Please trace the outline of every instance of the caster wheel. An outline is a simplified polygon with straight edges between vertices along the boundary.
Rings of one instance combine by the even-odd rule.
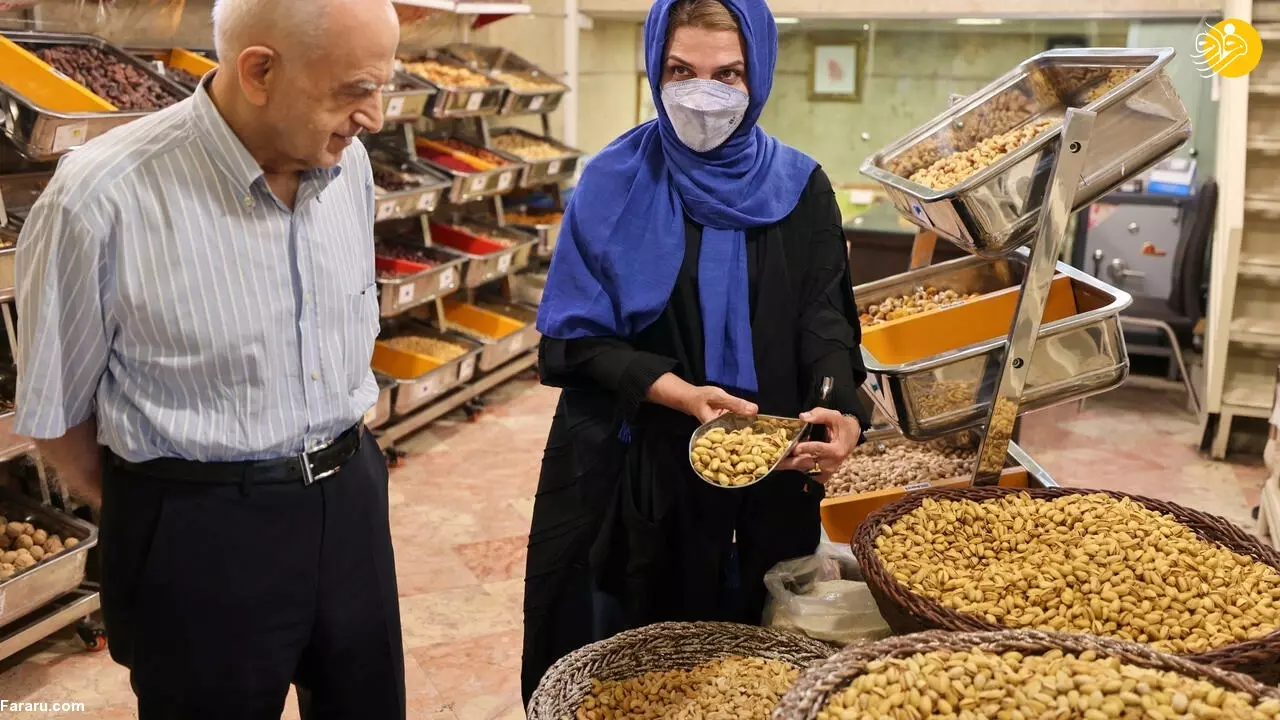
[[[99,627],[87,624],[82,624],[77,626],[76,630],[79,637],[88,651],[96,653],[106,650],[108,645],[107,637],[104,629]]]
[[[397,450],[393,448],[388,448],[384,453],[388,468],[397,468],[402,465],[402,461],[406,454],[402,451]]]
[[[464,410],[466,417],[468,423],[476,423],[484,412],[479,408],[466,407]]]

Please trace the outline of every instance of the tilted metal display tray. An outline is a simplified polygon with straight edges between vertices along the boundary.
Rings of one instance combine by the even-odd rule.
[[[477,167],[466,161],[439,151],[427,144],[440,138],[425,137],[417,139],[416,146],[420,162],[450,178],[451,182],[448,198],[453,204],[461,204],[507,192],[516,186],[524,167],[521,160],[509,158],[510,164],[489,169]],[[488,151],[498,155],[504,155],[495,151]]]
[[[443,194],[451,190],[453,183],[453,178],[400,150],[389,146],[380,145],[369,149],[370,162],[373,167],[420,176],[425,180],[421,185],[398,190],[386,190],[379,187],[375,194],[375,220],[380,221],[422,215],[435,210]]]
[[[475,305],[460,303],[451,303],[446,306],[446,317],[452,329],[482,344],[484,348],[479,358],[479,369],[484,372],[495,370],[522,353],[529,351],[537,347],[541,336],[535,328],[537,309],[518,304],[491,303],[482,302]]]
[[[1027,256],[1025,248],[1004,259],[962,258],[854,288],[860,306],[875,304],[886,298],[910,294],[921,285],[984,295],[974,300],[863,329],[862,355],[869,374],[866,390],[889,420],[912,440],[925,440],[984,424],[989,416],[996,374],[1000,368]],[[1131,303],[1131,296],[1067,265],[1059,262],[1030,364],[1030,373],[1018,412],[1022,414],[1115,388],[1128,376],[1128,358],[1118,314]]]
[[[379,256],[375,260],[380,273],[384,270],[401,273],[396,276],[378,278],[380,297],[380,313],[382,317],[391,317],[455,291],[460,287],[468,257],[462,253],[450,248],[422,245],[421,241],[415,243],[391,239],[382,241],[388,247],[400,246],[411,247],[431,260],[433,264],[423,270],[420,263]]]
[[[1165,68],[1174,55],[1172,49],[1067,49],[1042,52],[976,93],[960,101],[928,123],[863,162],[861,172],[882,184],[897,209],[906,217],[975,253],[990,257],[1002,254],[1031,241],[1060,144],[1061,122],[1067,108],[1086,108],[1098,114],[1086,152],[1085,168],[1072,205],[1077,210],[1100,197],[1123,181],[1162,159],[1189,138],[1192,124]],[[1056,121],[1056,125],[949,188],[936,190],[909,179],[913,174],[948,156],[974,148],[986,140],[1043,119]]]
[[[447,45],[446,50],[471,66],[508,87],[508,93],[499,110],[499,115],[518,114],[549,113],[558,107],[568,87],[535,65],[502,47],[473,45],[464,43]],[[534,86],[522,88],[503,79],[500,74],[511,74],[528,81]]]
[[[388,123],[411,121],[423,116],[437,92],[434,86],[412,74],[398,69],[394,75],[395,89],[382,91],[384,120]]]
[[[396,377],[397,385],[393,400],[394,414],[402,415],[412,412],[456,387],[471,380],[475,374],[478,357],[482,349],[482,345],[458,333],[440,331],[425,324],[411,321],[402,323],[397,328],[396,335],[413,335],[442,340],[466,350],[465,354],[453,359],[447,360],[387,347],[381,338],[375,348],[374,369]],[[401,366],[418,374],[411,376],[403,371],[392,372]]]
[[[583,153],[548,137],[541,136],[516,128],[499,128],[491,131],[491,136],[496,144],[496,138],[503,136],[519,136],[543,143],[559,150],[562,154],[556,157],[543,159],[532,159],[521,156],[509,150],[500,151],[516,158],[527,165],[521,175],[520,186],[524,188],[534,188],[554,182],[574,177]]]
[[[25,156],[38,161],[48,161],[116,127],[140,118],[155,111],[120,110],[34,57],[33,51],[48,46],[71,45],[95,47],[122,62],[136,67],[153,78],[178,99],[190,96],[190,91],[158,73],[144,62],[100,38],[91,35],[16,31],[2,31],[0,43],[0,110],[4,132]]]
[[[502,228],[481,220],[458,215],[437,216],[431,227],[433,242],[453,249],[467,256],[469,261],[464,272],[463,287],[477,288],[494,280],[520,270],[529,265],[534,245],[538,242],[536,237],[510,228]]]
[[[364,416],[364,424],[371,429],[375,429],[383,425],[390,419],[392,412],[392,403],[393,393],[398,383],[396,379],[379,371],[373,370],[379,389],[379,394],[374,406],[367,411]]]
[[[426,115],[440,119],[492,115],[498,112],[508,91],[507,87],[441,48],[432,48],[417,56],[403,60],[405,71],[436,89],[436,94],[433,100],[427,104]],[[476,71],[488,80],[489,84],[482,88],[471,88],[453,87],[443,81],[434,80],[409,68],[409,63],[432,62],[445,66]]]

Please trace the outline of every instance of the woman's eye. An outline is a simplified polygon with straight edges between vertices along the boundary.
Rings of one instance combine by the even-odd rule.
[[[727,83],[731,83],[735,82],[739,79],[740,75],[739,71],[735,70],[725,70],[720,73],[718,79],[722,82]]]
[[[688,74],[688,69],[682,66],[672,66],[670,69],[673,76],[684,76]]]

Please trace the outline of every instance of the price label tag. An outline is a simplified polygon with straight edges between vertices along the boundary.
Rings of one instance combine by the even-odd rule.
[[[513,182],[514,173],[507,172],[499,176],[498,185],[498,190],[503,191],[507,190],[512,186]]]
[[[407,282],[399,286],[397,298],[399,305],[404,305],[410,302],[414,299],[416,291],[414,282]]]
[[[511,254],[507,254],[498,259],[498,273],[506,273],[510,271],[512,264],[513,257]]]
[[[560,173],[562,166],[562,160],[552,160],[547,167],[547,174],[551,177]]]
[[[398,117],[403,114],[405,97],[394,97],[389,99],[388,99],[384,115],[392,118]]]
[[[480,192],[486,189],[487,177],[483,176],[479,176],[472,179],[470,183],[470,188],[472,192]]]
[[[55,130],[52,151],[58,153],[66,151],[84,144],[87,138],[88,125],[87,121],[81,121],[60,126]]]
[[[454,289],[457,283],[455,270],[450,268],[441,273],[439,280],[439,289],[442,291],[449,291]]]
[[[421,212],[429,212],[435,204],[437,193],[436,191],[431,191],[423,194],[417,199],[416,209]]]
[[[397,203],[394,201],[385,201],[378,204],[376,215],[376,221],[382,221],[394,217],[397,211]]]
[[[465,382],[474,377],[476,366],[476,356],[470,355],[461,363],[459,371],[459,382]]]
[[[377,416],[377,407],[375,406],[366,411],[363,419],[365,424],[368,425],[372,424],[375,420]]]
[[[545,96],[541,95],[537,95],[532,98],[529,105],[529,110],[532,112],[537,112],[543,107],[545,100]]]
[[[906,485],[902,489],[907,492],[911,492],[923,490],[930,488],[931,484],[928,482],[917,482]]]
[[[484,99],[484,93],[473,93],[468,98],[466,105],[467,111],[475,111],[480,109]]]

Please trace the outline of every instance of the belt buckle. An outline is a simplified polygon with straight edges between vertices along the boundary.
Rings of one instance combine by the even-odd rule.
[[[305,451],[299,454],[299,459],[303,473],[303,477],[304,486],[310,486],[317,482],[335,474],[342,468],[338,464],[323,472],[316,474],[313,469],[310,456],[326,449],[333,444],[329,444],[319,447],[309,453]]]

